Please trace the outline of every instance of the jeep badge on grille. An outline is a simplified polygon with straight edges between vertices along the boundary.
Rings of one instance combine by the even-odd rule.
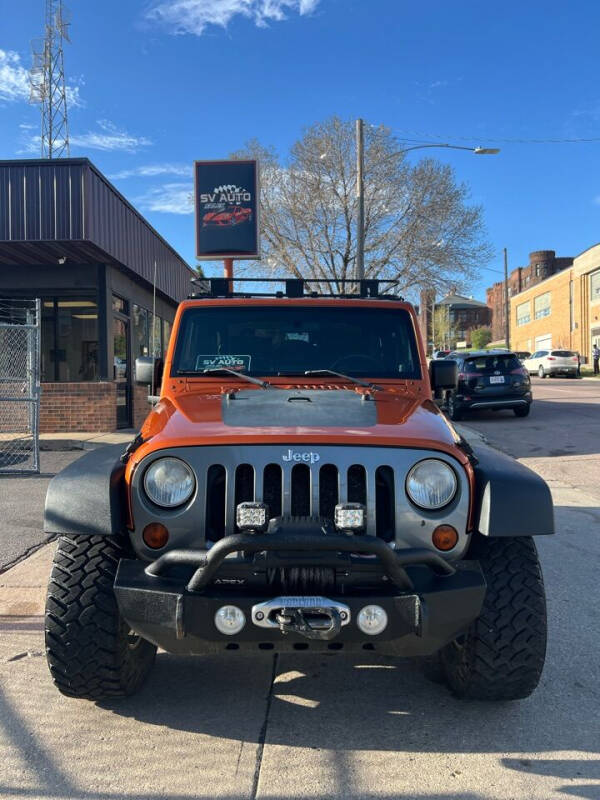
[[[282,454],[282,460],[288,462],[292,461],[297,462],[302,462],[314,464],[320,461],[320,455],[315,452],[297,452],[289,448],[287,454]]]

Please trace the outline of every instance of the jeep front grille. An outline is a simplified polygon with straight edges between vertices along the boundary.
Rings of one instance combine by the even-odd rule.
[[[310,464],[303,463],[285,464],[269,463],[258,466],[244,463],[236,465],[212,464],[206,471],[205,514],[207,539],[214,541],[235,532],[235,509],[240,502],[253,500],[267,503],[272,517],[283,515],[300,516],[317,516],[333,521],[335,504],[347,502],[360,502],[367,507],[367,530],[390,542],[395,536],[395,483],[393,467],[383,465],[367,469],[361,464]]]
[[[332,520],[337,502],[361,502],[367,508],[367,533],[381,538],[397,547],[416,547],[431,546],[432,531],[442,522],[453,525],[461,534],[467,531],[469,507],[469,487],[465,471],[455,459],[441,452],[415,448],[397,448],[375,447],[358,443],[354,446],[311,444],[307,445],[259,444],[188,446],[157,450],[143,460],[132,476],[132,515],[135,525],[134,542],[137,550],[147,558],[156,557],[143,543],[142,532],[147,524],[161,520],[169,530],[171,547],[198,548],[236,532],[235,509],[238,502],[255,500],[267,503],[272,516],[291,515],[320,517]],[[438,512],[426,513],[409,502],[405,489],[407,474],[417,461],[432,457],[443,459],[455,469],[459,487],[456,497],[448,507]],[[181,509],[161,509],[150,502],[143,489],[144,473],[152,461],[163,456],[179,457],[191,465],[196,476],[197,488],[193,499]],[[465,540],[455,552],[459,556],[467,545]]]

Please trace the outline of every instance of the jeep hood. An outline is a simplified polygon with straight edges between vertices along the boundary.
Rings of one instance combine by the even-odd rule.
[[[370,392],[361,388],[350,389],[333,386],[325,388],[288,386],[284,388],[230,390],[198,389],[197,384],[171,397],[163,397],[147,418],[140,433],[145,441],[135,453],[135,462],[157,449],[186,446],[250,444],[330,444],[405,447],[445,451],[465,464],[467,458],[457,446],[459,437],[433,402],[424,397],[420,386],[413,389],[387,385],[383,391]]]

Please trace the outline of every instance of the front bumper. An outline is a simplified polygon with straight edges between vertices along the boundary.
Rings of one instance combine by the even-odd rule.
[[[383,654],[409,656],[431,654],[460,634],[480,613],[485,593],[485,581],[477,561],[461,561],[456,568],[431,551],[413,549],[394,551],[386,543],[369,536],[303,535],[281,533],[277,535],[237,534],[222,540],[208,552],[172,551],[148,566],[139,560],[124,559],[120,562],[114,588],[121,614],[132,630],[170,652],[181,654],[203,654],[231,650],[317,651],[338,650],[352,651],[373,650]],[[266,628],[253,621],[252,609],[258,604],[272,600],[277,593],[266,586],[244,581],[219,578],[221,567],[229,569],[235,564],[239,576],[247,566],[249,576],[256,563],[249,549],[258,554],[272,554],[287,561],[318,564],[341,558],[351,571],[355,562],[349,559],[351,553],[363,552],[375,557],[367,560],[385,576],[370,590],[357,586],[342,593],[322,592],[330,602],[343,604],[349,609],[350,619],[333,638],[325,641],[310,639],[294,631],[283,633],[277,628]],[[386,611],[389,625],[376,637],[363,633],[356,624],[359,610],[374,603]],[[215,614],[223,605],[233,605],[245,612],[246,624],[240,633],[232,636],[220,633],[215,626]],[[228,554],[241,551],[245,555],[225,560]],[[303,598],[287,598],[301,603]]]
[[[463,396],[457,396],[456,400],[459,407],[466,410],[471,409],[475,410],[480,409],[494,409],[498,410],[524,407],[528,405],[532,402],[532,395],[530,391],[519,395],[495,396],[471,396],[468,400]]]

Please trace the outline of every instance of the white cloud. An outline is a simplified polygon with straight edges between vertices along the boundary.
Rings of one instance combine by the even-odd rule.
[[[133,135],[117,128],[114,124],[106,120],[97,120],[99,131],[89,131],[83,134],[70,134],[69,138],[71,147],[76,147],[82,149],[92,149],[106,151],[116,150],[134,153],[141,147],[152,145],[151,140],[146,137]]]
[[[132,200],[141,210],[182,215],[192,214],[194,210],[193,201],[193,187],[191,183],[168,183],[161,186],[154,187],[142,195]]]
[[[29,71],[22,65],[20,55],[13,51],[7,51],[0,49],[0,101],[10,102],[19,101],[28,101],[30,96]],[[84,102],[80,95],[80,85],[84,85],[82,77],[75,82],[79,85],[66,85],[67,104],[69,108],[84,107]]]
[[[133,135],[125,131],[120,130],[112,123],[106,120],[98,120],[98,130],[81,134],[73,133],[69,135],[69,142],[72,149],[76,148],[82,150],[120,151],[134,153],[140,148],[152,144],[151,140],[145,137]],[[30,135],[23,140],[23,145],[17,152],[21,154],[39,154],[41,145],[41,139],[39,135]],[[26,134],[29,129],[22,125],[20,126]]]
[[[21,101],[29,99],[29,76],[28,71],[20,64],[20,56],[15,52],[0,49],[0,101]]]
[[[193,166],[190,164],[176,164],[164,163],[158,164],[144,165],[130,169],[126,169],[108,176],[111,180],[125,179],[133,177],[155,177],[161,175],[173,175],[185,177],[191,177],[193,174]]]
[[[146,15],[148,19],[163,24],[175,34],[191,33],[200,36],[210,24],[225,28],[234,17],[241,16],[252,19],[259,28],[265,26],[271,21],[281,21],[285,19],[288,12],[296,12],[301,15],[308,15],[316,9],[321,0],[160,0],[152,5]]]

